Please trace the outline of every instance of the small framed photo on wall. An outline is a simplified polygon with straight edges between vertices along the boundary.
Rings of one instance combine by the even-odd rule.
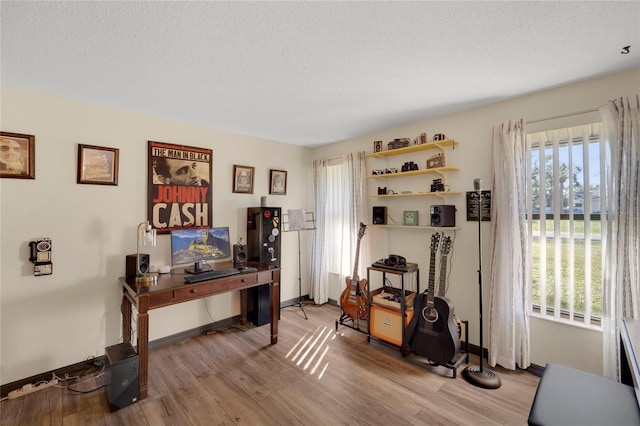
[[[33,135],[5,132],[0,132],[0,178],[10,178],[35,179],[35,136]]]
[[[233,176],[234,177],[233,184],[233,193],[242,193],[253,194],[254,174],[255,168],[248,166],[234,165]]]
[[[113,185],[118,185],[119,150],[115,148],[111,148],[88,145],[78,144],[78,151],[77,184],[84,184]]]
[[[270,169],[270,194],[279,195],[286,195],[287,179],[287,171],[276,170]]]

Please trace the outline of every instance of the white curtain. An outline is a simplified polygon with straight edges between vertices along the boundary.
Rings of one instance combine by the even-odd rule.
[[[530,260],[526,221],[527,155],[525,133],[523,120],[509,121],[493,127],[493,185],[491,211],[492,256],[491,263],[489,327],[489,364],[493,366],[499,364],[508,369],[527,368],[530,364],[529,308]]]
[[[327,270],[328,260],[325,254],[325,249],[327,237],[327,228],[326,224],[327,218],[327,177],[328,159],[318,159],[313,161],[314,201],[314,209],[316,221],[316,229],[313,233],[312,244],[311,279],[310,297],[317,304],[322,304],[328,302],[328,279]]]
[[[606,185],[606,229],[604,233],[605,255],[603,278],[603,368],[605,377],[616,380],[620,373],[619,326],[622,318],[640,319],[640,151],[640,121],[639,114],[640,94],[632,98],[620,98],[612,101],[599,109],[603,119],[605,137],[609,144],[607,163],[608,170]]]
[[[366,167],[364,152],[348,153],[338,158],[313,160],[314,191],[314,210],[316,214],[316,229],[313,240],[311,272],[311,287],[310,296],[316,304],[327,303],[329,293],[329,273],[335,273],[341,278],[351,275],[360,223],[365,221]]]

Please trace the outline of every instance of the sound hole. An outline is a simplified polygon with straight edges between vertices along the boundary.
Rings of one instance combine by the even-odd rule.
[[[422,316],[424,320],[430,323],[433,323],[437,321],[438,317],[438,313],[436,309],[432,307],[426,307],[422,308]]]

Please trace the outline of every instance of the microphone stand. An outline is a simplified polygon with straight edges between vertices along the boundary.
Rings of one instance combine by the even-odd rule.
[[[501,385],[501,381],[499,377],[496,373],[489,369],[483,368],[483,359],[484,355],[483,340],[483,311],[482,272],[482,253],[481,228],[482,212],[481,207],[482,191],[479,184],[480,180],[476,179],[474,182],[477,192],[478,235],[478,275],[479,297],[479,321],[480,327],[479,331],[480,351],[480,355],[479,366],[470,365],[463,371],[463,375],[467,381],[476,386],[488,389],[498,389]]]

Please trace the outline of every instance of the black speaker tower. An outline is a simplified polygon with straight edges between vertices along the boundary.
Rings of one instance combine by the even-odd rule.
[[[248,260],[271,266],[280,267],[281,235],[282,224],[281,207],[249,207],[247,211],[247,242],[246,247]],[[270,294],[269,283],[249,290],[248,300],[249,306],[248,319],[257,326],[270,323]]]
[[[248,209],[247,228],[247,248],[249,260],[273,266],[280,267],[281,227],[281,208],[277,207],[253,207]]]

